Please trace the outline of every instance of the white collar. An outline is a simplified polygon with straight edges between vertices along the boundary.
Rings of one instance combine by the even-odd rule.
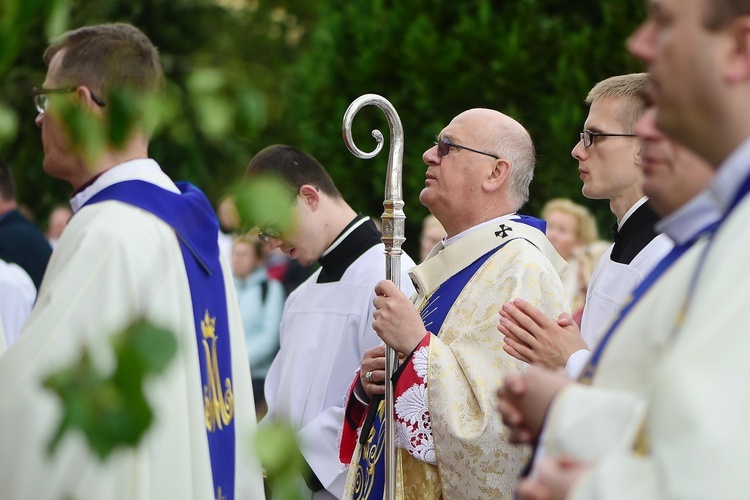
[[[700,231],[721,218],[721,211],[714,198],[707,189],[698,194],[682,206],[669,215],[661,219],[655,226],[656,231],[664,233],[678,245],[686,243]]]
[[[726,212],[737,193],[740,187],[742,182],[750,173],[750,138],[748,138],[728,156],[718,169],[715,177],[708,189],[722,213]]]
[[[642,206],[649,199],[645,196],[641,197],[636,203],[631,206],[629,210],[625,213],[620,221],[618,221],[618,232],[624,224],[632,214]]]
[[[174,183],[161,169],[157,162],[149,158],[141,158],[128,161],[115,166],[105,171],[91,184],[70,199],[70,204],[74,213],[78,211],[88,200],[105,188],[118,183],[131,180],[140,180],[149,182],[169,191],[176,193],[180,192]]]
[[[330,253],[334,249],[349,236],[352,232],[370,219],[369,217],[363,217],[355,223],[350,227],[334,241],[322,255],[321,257],[323,257]]]
[[[479,224],[467,229],[460,233],[449,238],[444,239],[442,242],[443,248],[447,247],[474,232],[486,226],[490,225],[495,224],[502,221],[508,220],[512,217],[516,216],[516,213],[510,213]]]

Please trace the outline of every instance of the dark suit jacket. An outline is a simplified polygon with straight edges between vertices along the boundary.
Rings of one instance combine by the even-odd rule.
[[[40,286],[46,267],[52,252],[51,248],[43,233],[32,223],[27,220],[18,210],[13,210],[0,217],[0,259],[17,264],[29,274],[38,290]]]

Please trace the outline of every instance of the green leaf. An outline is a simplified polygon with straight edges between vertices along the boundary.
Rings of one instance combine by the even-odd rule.
[[[0,102],[0,145],[11,141],[16,135],[18,128],[18,118],[14,110],[4,103]]]
[[[255,449],[266,474],[266,483],[271,492],[270,497],[287,500],[301,499],[300,482],[309,480],[311,472],[304,458],[299,450],[299,446],[295,432],[287,423],[274,422],[259,428],[254,441]]]
[[[215,68],[207,67],[196,69],[191,73],[186,82],[187,87],[193,94],[207,94],[219,92],[225,86],[225,78],[222,72]]]
[[[136,447],[153,420],[153,414],[144,395],[143,388],[146,378],[164,371],[176,350],[176,339],[168,331],[154,327],[142,321],[137,321],[123,332],[111,337],[116,366],[114,372],[108,375],[101,373],[92,363],[89,351],[84,348],[78,361],[51,374],[43,382],[44,387],[57,394],[62,403],[63,413],[57,429],[48,445],[48,453],[53,453],[66,433],[75,430],[83,434],[92,450],[101,460],[105,460],[118,447]]]
[[[52,39],[59,36],[68,30],[70,13],[70,5],[68,0],[55,0],[51,2],[51,7],[45,25],[45,32],[48,38]]]
[[[291,215],[293,211],[289,209],[291,199],[294,193],[290,189],[282,180],[273,176],[258,174],[251,177],[234,188],[232,192],[239,215],[242,227],[248,229],[258,225],[272,223],[281,230],[291,225]]]

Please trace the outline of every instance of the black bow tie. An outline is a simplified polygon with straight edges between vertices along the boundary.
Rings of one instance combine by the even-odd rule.
[[[619,234],[618,225],[616,222],[611,228],[610,230],[612,238],[613,238],[613,242],[616,243],[619,241]]]

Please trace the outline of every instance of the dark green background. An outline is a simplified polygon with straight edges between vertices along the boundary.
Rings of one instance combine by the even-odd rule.
[[[354,209],[377,216],[381,215],[387,148],[375,160],[358,160],[347,151],[341,137],[341,118],[350,101],[365,93],[380,93],[395,105],[405,130],[404,186],[407,220],[407,250],[415,256],[419,223],[427,211],[418,201],[425,168],[420,156],[452,117],[470,107],[491,107],[513,116],[528,128],[537,145],[538,167],[526,213],[536,214],[547,199],[565,195],[592,208],[604,229],[613,221],[606,202],[583,199],[575,161],[569,156],[587,113],[583,100],[593,84],[609,76],[641,70],[624,49],[625,40],[645,15],[642,0],[525,0],[503,1],[475,0],[320,0],[273,1],[227,0],[220,2],[193,0],[6,0],[1,15],[0,103],[17,124],[17,133],[0,138],[0,153],[14,168],[22,201],[36,213],[42,225],[51,206],[67,199],[69,186],[47,177],[41,170],[42,150],[29,89],[42,84],[46,70],[40,58],[50,35],[68,28],[109,21],[129,21],[144,31],[161,50],[175,113],[152,141],[151,154],[173,178],[189,180],[201,186],[215,202],[238,179],[254,153],[272,143],[288,143],[309,151],[324,164]],[[383,113],[373,108],[361,111],[354,123],[355,140],[361,149],[372,150],[371,128],[389,132]]]

